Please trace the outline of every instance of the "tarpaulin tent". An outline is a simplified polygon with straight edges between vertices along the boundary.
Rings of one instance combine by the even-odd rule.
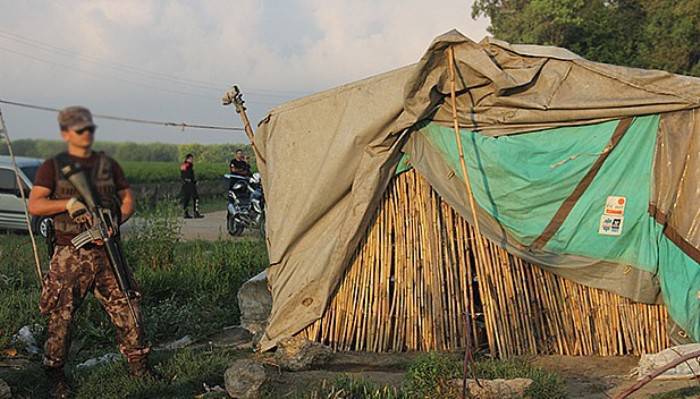
[[[452,125],[446,50],[451,47],[456,58],[458,122],[482,234],[514,254],[576,282],[610,291],[646,304],[664,301],[672,318],[696,340],[700,340],[700,114],[700,79],[667,73],[594,63],[561,48],[510,44],[488,38],[477,44],[454,30],[435,39],[419,63],[275,107],[259,125],[255,138],[267,201],[267,236],[270,260],[268,277],[274,303],[262,345],[267,350],[321,317],[401,158],[409,156],[411,165],[468,221],[472,221],[457,153]]]

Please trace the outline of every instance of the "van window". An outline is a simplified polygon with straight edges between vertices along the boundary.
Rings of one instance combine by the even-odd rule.
[[[7,169],[0,169],[0,192],[5,193],[15,193],[17,187],[16,183],[16,179],[14,171]]]

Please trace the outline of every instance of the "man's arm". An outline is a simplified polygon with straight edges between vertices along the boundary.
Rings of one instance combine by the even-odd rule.
[[[28,204],[28,209],[31,214],[37,216],[52,216],[66,211],[67,204],[69,200],[68,199],[54,200],[49,198],[52,190],[46,187],[40,186],[34,186],[30,192]]]
[[[120,222],[123,224],[128,219],[133,215],[135,211],[133,191],[129,188],[125,189],[121,190],[117,193],[120,199],[121,203],[120,209],[122,218]]]

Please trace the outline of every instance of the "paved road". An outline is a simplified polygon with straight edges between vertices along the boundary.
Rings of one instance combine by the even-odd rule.
[[[233,237],[228,234],[226,230],[226,210],[206,213],[204,218],[198,219],[182,219],[183,223],[181,233],[182,239],[187,240],[194,240],[198,239],[211,241],[222,240],[238,240],[242,237]],[[121,229],[123,235],[128,239],[129,231],[135,223],[138,223],[138,217],[133,220],[129,220]],[[245,230],[243,238],[252,238],[256,237],[257,230]]]
[[[192,240],[199,239],[212,241],[222,239],[228,239],[233,238],[226,232],[226,211],[218,211],[203,215],[206,217],[199,219],[183,219],[183,223],[181,232],[183,240]]]

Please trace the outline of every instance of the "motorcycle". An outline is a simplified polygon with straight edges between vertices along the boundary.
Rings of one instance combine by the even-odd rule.
[[[240,236],[246,228],[258,229],[261,236],[264,238],[265,234],[265,227],[264,198],[261,181],[261,177],[259,173],[255,173],[251,177],[234,174],[225,174],[224,177],[229,180],[228,200],[227,209],[227,230],[230,235],[235,236]]]

